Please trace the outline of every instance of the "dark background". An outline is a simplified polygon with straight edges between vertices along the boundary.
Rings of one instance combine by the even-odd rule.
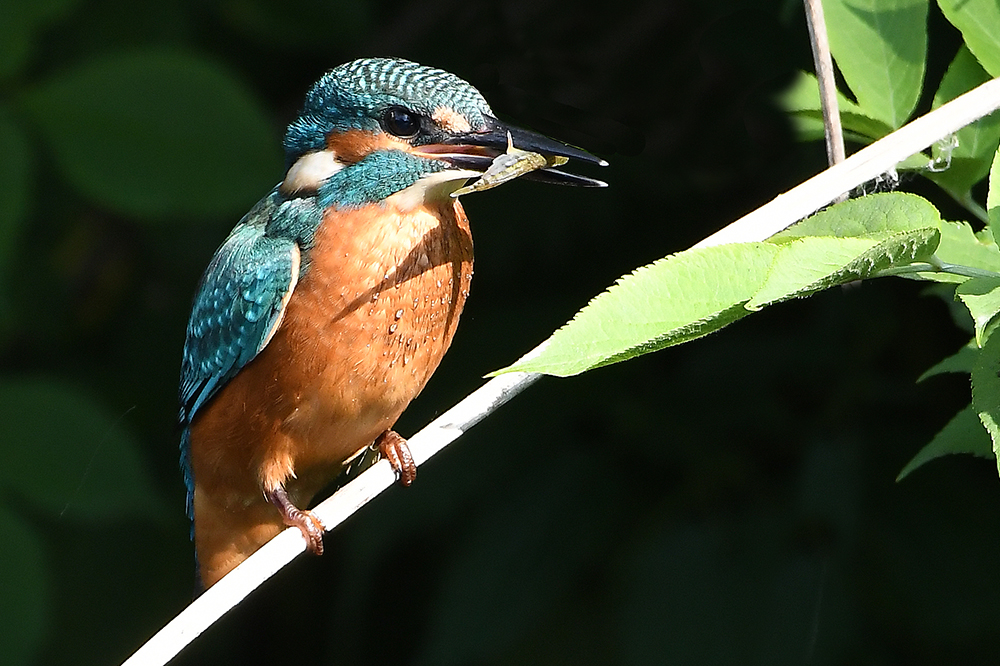
[[[0,604],[11,663],[115,664],[126,657],[191,600],[193,570],[174,426],[179,359],[191,295],[212,253],[238,218],[281,177],[280,138],[309,85],[328,68],[356,57],[391,54],[449,70],[477,85],[501,117],[582,146],[608,159],[608,190],[578,190],[518,182],[464,199],[476,240],[476,279],[456,341],[433,381],[398,424],[409,435],[480,384],[482,375],[517,359],[623,273],[690,245],[824,167],[821,145],[797,145],[773,98],[811,58],[799,2],[656,0],[599,5],[533,0],[494,3],[234,0],[164,0],[141,7],[129,0],[23,2],[13,6],[31,27],[7,27],[0,119],[18,128],[29,168],[7,185],[27,193],[18,224],[1,219],[0,437],[8,471],[0,474],[0,528],[13,535],[0,547],[12,592]],[[921,372],[969,339],[951,321],[946,303],[910,281],[881,280],[770,308],[706,339],[567,380],[545,379],[424,466],[412,489],[393,488],[327,537],[324,558],[301,557],[195,642],[175,663],[465,664],[995,664],[998,639],[998,488],[995,465],[963,456],[936,461],[897,485],[898,470],[968,401],[967,377],[947,376],[915,384]],[[96,134],[92,151],[115,145],[115,135],[73,98],[37,92],[94,60],[140,61],[151,52],[177,54],[222,69],[266,121],[255,143],[269,147],[259,158],[220,155],[211,139],[196,160],[171,160],[171,147],[196,133],[200,114],[222,113],[199,98],[159,100],[157,79],[135,93],[136,109],[179,104],[193,111],[150,140],[149,166],[190,187],[172,203],[129,207],[78,185],[95,171],[59,151],[72,139],[47,129],[53,113],[73,117],[72,134]],[[932,5],[927,87],[933,90],[961,40]],[[941,194],[915,179],[901,185],[944,204]],[[235,182],[245,193],[212,203],[213,184],[232,193]],[[120,173],[122,193],[145,166]]]

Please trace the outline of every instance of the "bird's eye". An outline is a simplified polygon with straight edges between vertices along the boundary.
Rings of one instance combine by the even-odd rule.
[[[402,107],[394,106],[387,109],[384,113],[382,119],[382,125],[386,131],[400,138],[412,138],[418,134],[420,127],[420,116]]]

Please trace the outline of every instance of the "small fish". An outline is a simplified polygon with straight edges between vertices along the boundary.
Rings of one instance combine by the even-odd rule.
[[[483,175],[471,184],[458,189],[450,195],[456,197],[473,192],[487,190],[498,186],[508,181],[538,169],[560,166],[568,162],[568,158],[563,156],[546,156],[538,153],[522,150],[514,147],[510,132],[507,132],[508,147],[505,153],[498,155]]]

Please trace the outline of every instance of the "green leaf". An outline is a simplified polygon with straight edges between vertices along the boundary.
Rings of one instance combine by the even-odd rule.
[[[50,583],[45,564],[43,548],[35,533],[5,505],[0,504],[0,561],[3,565],[0,569],[0,588],[3,592],[4,601],[0,606],[0,624],[4,629],[4,638],[0,643],[0,663],[12,666],[34,664],[45,633],[50,606]]]
[[[992,331],[990,324],[1000,310],[1000,276],[993,278],[972,278],[959,285],[956,290],[956,295],[968,308],[973,318],[975,326],[975,340],[977,345],[982,347]]]
[[[749,314],[742,304],[749,300],[766,279],[772,261],[779,251],[778,246],[767,243],[745,243],[689,250],[657,261],[621,278],[606,292],[596,297],[565,326],[554,333],[539,354],[521,359],[512,366],[501,371],[526,371],[568,376],[703,336]]]
[[[879,119],[895,129],[901,127],[913,112],[920,95],[924,73],[927,45],[927,22],[928,0],[825,0],[823,3],[832,54],[846,81],[866,115]]]
[[[944,263],[970,267],[1000,274],[1000,251],[987,229],[975,234],[967,222],[942,221],[940,225],[941,241],[935,253],[937,259]],[[919,273],[922,279],[939,282],[962,283],[969,279],[963,276],[940,272]]]
[[[831,207],[771,237],[769,241],[783,244],[783,250],[776,258],[767,281],[746,306],[750,310],[795,296],[805,295],[825,288],[868,277],[893,265],[900,265],[929,258],[939,242],[939,214],[933,205],[918,196],[900,193],[889,193],[850,200]]]
[[[989,182],[989,189],[987,197],[987,211],[991,233],[995,245],[997,236],[1000,231],[1000,148],[994,155],[990,171]]]
[[[916,195],[905,193],[889,192],[852,199],[823,210],[769,238],[769,242],[781,243],[804,237],[865,238],[880,241],[890,239],[896,235],[939,226],[940,218],[938,211],[930,202]]]
[[[970,374],[979,356],[979,346],[974,338],[954,354],[940,361],[923,373],[917,380],[918,383],[937,375],[947,373],[963,373]]]
[[[952,143],[944,145],[939,142],[933,146],[932,151],[937,164],[945,165],[942,171],[924,171],[927,177],[940,185],[960,201],[970,196],[968,191],[988,174],[994,154],[1000,144],[1000,114],[991,114],[959,130],[955,135]],[[962,46],[947,71],[935,95],[933,105],[936,108],[987,81],[991,78],[983,69],[968,49]]]
[[[992,444],[992,451],[996,456],[1000,445],[1000,336],[995,337],[991,336],[984,345],[971,374],[972,386],[972,404],[982,423],[986,428],[991,438]]]
[[[23,106],[40,131],[64,176],[81,192],[103,205],[129,215],[176,223],[178,217],[238,216],[266,193],[280,177],[282,163],[279,140],[257,102],[228,72],[211,62],[186,51],[163,48],[117,54],[94,59],[40,85],[23,96]]]
[[[926,154],[922,152],[918,152],[908,157],[895,165],[897,171],[917,170],[922,171],[936,165],[936,162]]]
[[[824,288],[834,281],[844,267],[876,245],[876,241],[869,239],[831,238],[801,238],[789,243],[782,244],[779,253],[775,256],[767,278],[752,298],[744,306],[749,310],[760,310],[765,306],[791,297]]]
[[[817,80],[814,74],[800,72],[792,86],[778,100],[784,109],[791,114],[800,140],[807,141],[824,139],[824,127]],[[846,139],[866,144],[883,137],[891,132],[892,128],[880,120],[867,116],[863,110],[838,91],[837,95],[839,112]]]
[[[50,513],[78,518],[99,519],[123,516],[152,516],[165,511],[145,469],[136,443],[125,431],[127,410],[116,416],[107,412],[83,393],[62,383],[37,379],[0,381],[0,441],[5,443],[5,462],[0,468],[0,491],[19,494]]]
[[[517,370],[567,376],[684,342],[710,333],[767,304],[783,300],[867,276],[897,262],[903,264],[931,254],[938,243],[937,210],[927,202],[913,195],[889,193],[841,203],[762,243],[746,243],[694,249],[668,257],[627,275],[577,314],[571,322],[554,333],[538,352],[499,372]]]
[[[950,454],[969,454],[989,458],[995,457],[992,451],[990,436],[984,428],[975,409],[971,403],[953,417],[943,429],[935,435],[931,442],[924,446],[902,470],[897,477],[897,482],[903,479],[916,469],[931,460]]]
[[[807,295],[826,288],[865,278],[898,262],[907,263],[931,255],[938,242],[938,232],[934,227],[930,227],[896,235],[882,242],[869,238],[837,238],[829,237],[801,238],[790,244],[785,244],[773,263],[768,279],[745,307],[750,310],[757,310],[767,305],[794,297]]]
[[[962,33],[965,43],[986,71],[993,77],[1000,76],[1000,5],[994,0],[938,0],[938,4],[946,18]]]

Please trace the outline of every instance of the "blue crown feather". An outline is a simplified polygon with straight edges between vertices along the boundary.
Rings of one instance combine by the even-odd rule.
[[[301,114],[289,127],[284,140],[287,161],[289,165],[305,153],[324,149],[326,136],[333,131],[361,130],[378,131],[381,112],[389,106],[398,105],[428,116],[441,107],[454,110],[468,120],[473,130],[486,129],[486,116],[495,116],[480,92],[469,83],[446,71],[399,59],[369,58],[346,63],[327,72],[308,92]]]

